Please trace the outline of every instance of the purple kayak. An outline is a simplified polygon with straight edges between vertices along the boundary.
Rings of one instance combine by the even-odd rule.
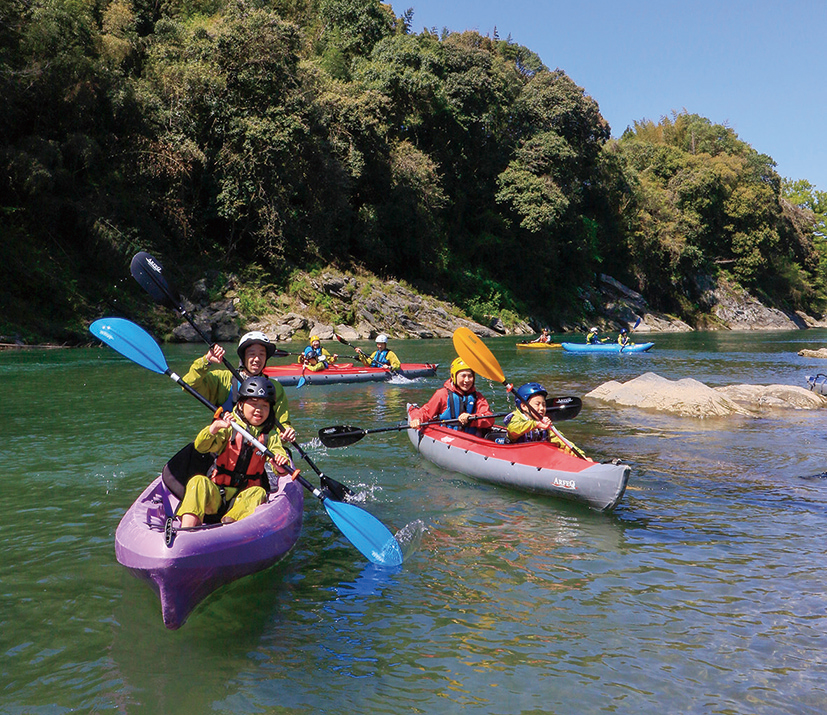
[[[209,524],[188,531],[168,527],[168,518],[175,514],[179,501],[159,477],[153,481],[128,510],[119,524],[115,536],[117,560],[140,578],[146,580],[160,596],[164,623],[170,630],[179,628],[198,604],[220,586],[273,565],[290,551],[298,539],[302,524],[304,495],[301,485],[287,477],[279,477],[278,488],[271,492],[266,503],[259,506],[252,515],[231,524]]]

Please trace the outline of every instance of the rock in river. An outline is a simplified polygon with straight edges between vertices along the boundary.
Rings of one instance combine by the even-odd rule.
[[[816,409],[827,406],[827,399],[804,388],[786,385],[735,385],[712,388],[692,378],[688,378],[672,381],[650,372],[624,383],[613,381],[607,382],[587,394],[586,398],[592,398],[623,406],[631,406],[685,416],[700,418],[734,415],[758,416],[761,410],[772,408],[807,409]]]

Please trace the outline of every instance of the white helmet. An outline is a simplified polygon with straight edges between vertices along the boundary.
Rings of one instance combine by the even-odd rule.
[[[387,335],[383,334],[378,334],[375,341],[377,344],[382,343],[387,343],[388,339]]]
[[[592,333],[597,333],[599,332],[597,327],[592,327],[589,332]]]
[[[260,344],[265,348],[268,359],[273,356],[276,350],[275,346],[263,332],[259,331],[252,331],[243,335],[238,343],[237,353],[239,357],[243,362],[245,356],[245,352],[247,348],[254,344]]]

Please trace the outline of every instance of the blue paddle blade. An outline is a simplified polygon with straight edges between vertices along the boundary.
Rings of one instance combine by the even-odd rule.
[[[94,321],[90,326],[90,332],[119,353],[140,365],[157,373],[166,374],[168,367],[161,348],[149,334],[131,321],[119,318],[105,318]]]
[[[329,515],[339,529],[361,553],[373,563],[386,566],[396,566],[402,563],[403,557],[400,545],[391,533],[380,521],[364,510],[352,504],[325,499],[323,503]]]
[[[303,376],[302,375],[297,383],[296,387],[299,388],[303,387],[304,385],[307,381],[305,377]]]

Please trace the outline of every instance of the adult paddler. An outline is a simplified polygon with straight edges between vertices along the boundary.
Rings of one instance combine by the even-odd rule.
[[[211,366],[222,363],[225,353],[224,349],[215,343],[205,355],[196,359],[182,379],[214,404],[223,406],[225,412],[231,412],[238,399],[238,391],[240,384],[228,369],[209,370]],[[276,348],[263,332],[252,331],[243,335],[238,343],[237,352],[240,362],[238,370],[242,379],[261,375],[268,359],[274,355]],[[285,428],[279,435],[284,442],[294,442],[296,434],[290,423],[287,398],[283,387],[277,382],[273,382],[275,393],[273,405],[273,415]]]
[[[359,360],[365,365],[371,367],[384,367],[389,368],[393,371],[399,370],[401,366],[401,362],[394,352],[388,349],[387,343],[388,339],[383,333],[376,336],[376,350],[368,357],[359,347],[355,348]]]

